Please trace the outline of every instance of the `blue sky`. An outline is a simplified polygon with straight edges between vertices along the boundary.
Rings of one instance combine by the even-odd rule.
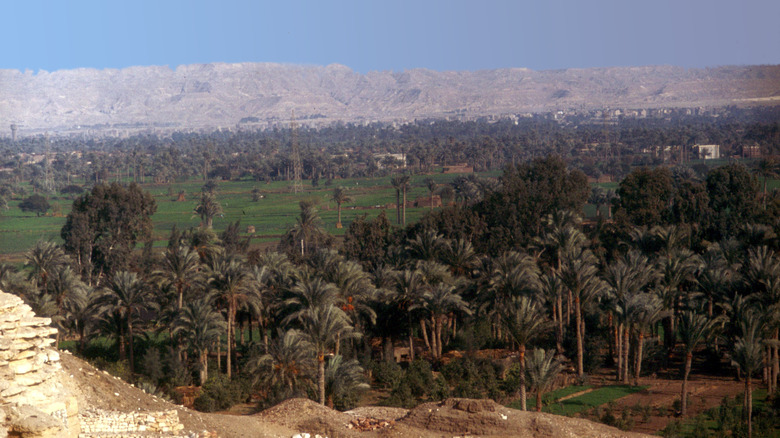
[[[9,0],[3,4],[3,18],[0,27],[0,68],[23,70],[56,70],[82,67],[119,68],[136,65],[171,65],[217,62],[271,62],[322,65],[340,63],[360,72],[422,68],[437,70],[475,70],[514,67],[542,70],[566,68],[644,65],[676,65],[686,67],[756,64],[780,64],[780,1],[776,0],[534,0],[491,0],[469,1],[451,0],[261,1],[257,0],[185,1],[106,0],[94,1],[59,0]]]

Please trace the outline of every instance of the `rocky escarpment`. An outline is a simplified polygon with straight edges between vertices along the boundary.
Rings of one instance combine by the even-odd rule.
[[[55,341],[51,336],[58,332],[50,326],[51,319],[36,317],[29,306],[16,296],[0,292],[0,437],[4,433],[17,436],[64,437],[76,437],[79,433],[78,408],[76,400],[64,387],[59,380],[61,368],[59,354],[52,346]]]
[[[10,124],[14,124],[20,136],[41,134],[46,130],[63,134],[101,134],[245,127],[249,129],[288,125],[292,109],[301,124],[315,126],[339,122],[406,121],[429,118],[467,119],[482,116],[504,115],[572,109],[710,107],[740,104],[780,104],[780,66],[745,66],[690,69],[668,66],[624,67],[537,71],[521,68],[479,71],[443,72],[421,69],[398,72],[372,72],[361,74],[341,65],[305,66],[264,63],[220,64],[136,67],[117,70],[78,69],[36,73],[0,69],[0,135],[11,136]]]

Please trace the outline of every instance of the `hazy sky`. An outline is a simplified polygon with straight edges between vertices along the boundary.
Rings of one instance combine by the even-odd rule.
[[[170,65],[217,62],[272,62],[323,65],[341,63],[359,72],[421,68],[440,70],[474,70],[521,66],[537,70],[583,67],[646,65],[675,65],[687,67],[751,64],[780,64],[780,0],[475,0],[388,0],[324,1],[194,0],[176,1],[110,0],[88,1],[64,0],[12,0],[4,2],[0,35],[0,68],[49,71],[81,67],[118,68],[136,65]]]

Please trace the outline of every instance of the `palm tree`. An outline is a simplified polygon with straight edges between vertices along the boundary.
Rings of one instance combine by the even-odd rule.
[[[396,192],[396,223],[401,225],[401,195],[402,187],[405,183],[403,181],[404,176],[398,175],[391,178],[391,184]]]
[[[679,335],[684,349],[685,359],[683,373],[683,379],[681,391],[681,416],[685,416],[687,412],[687,384],[692,362],[693,352],[699,344],[705,342],[713,335],[718,321],[709,318],[705,315],[698,314],[691,311],[684,311],[679,317]]]
[[[398,179],[397,183],[402,195],[401,208],[401,220],[399,223],[406,225],[406,211],[407,193],[409,186],[410,176],[406,175],[402,175],[397,177]]]
[[[174,325],[173,334],[182,336],[189,348],[195,352],[198,358],[200,384],[204,385],[208,378],[208,352],[212,345],[218,342],[221,334],[225,329],[225,322],[221,314],[214,309],[213,305],[214,297],[211,293],[200,299],[188,301],[182,309],[180,314]]]
[[[208,285],[216,294],[217,298],[225,304],[227,313],[227,324],[226,328],[227,340],[227,376],[231,378],[232,370],[232,350],[234,339],[234,331],[236,316],[239,306],[247,300],[249,289],[247,283],[249,276],[244,264],[238,258],[222,255],[218,255],[210,260],[208,268]]]
[[[30,274],[30,278],[39,281],[41,291],[45,293],[48,289],[48,282],[49,278],[55,270],[69,262],[69,258],[61,246],[49,241],[40,240],[25,254],[25,265],[29,265],[33,268]]]
[[[767,204],[767,183],[768,179],[772,178],[778,175],[778,165],[777,161],[773,158],[762,158],[757,164],[756,171],[763,179],[763,193],[762,197],[763,201],[763,209],[766,210]]]
[[[300,202],[300,216],[296,219],[296,223],[290,231],[290,234],[293,240],[293,245],[297,245],[300,241],[300,248],[301,258],[306,255],[307,248],[313,249],[312,246],[316,247],[317,244],[324,240],[326,233],[322,227],[322,221],[316,212],[314,206],[307,202]]]
[[[340,355],[334,355],[328,362],[325,373],[327,404],[330,408],[334,408],[334,401],[343,399],[347,397],[354,397],[360,393],[369,389],[370,387],[366,382],[366,377],[363,369],[356,359],[346,360]]]
[[[764,341],[762,334],[765,322],[759,316],[752,312],[748,312],[740,322],[741,336],[737,338],[733,348],[732,359],[732,363],[736,366],[744,373],[745,377],[744,409],[747,417],[748,433],[748,437],[752,437],[752,376],[763,367],[764,357]]]
[[[343,228],[341,220],[341,207],[343,203],[351,202],[353,200],[346,193],[345,188],[339,187],[334,189],[332,199],[337,205],[338,218],[336,228],[340,229]]]
[[[440,234],[433,230],[428,230],[418,233],[406,246],[406,250],[411,258],[419,260],[436,260],[446,249],[449,243]]]
[[[648,293],[643,293],[636,296],[638,301],[638,309],[634,316],[635,320],[635,329],[637,332],[637,346],[636,361],[634,377],[634,385],[638,387],[640,378],[643,357],[644,337],[644,329],[655,325],[661,319],[667,316],[667,312],[663,309],[663,303],[656,295]]]
[[[337,339],[360,339],[360,333],[354,330],[348,317],[341,309],[332,305],[326,305],[309,309],[302,318],[302,336],[312,347],[315,352],[318,366],[318,382],[319,402],[324,405],[326,400],[325,395],[325,356],[335,345]]]
[[[49,289],[48,293],[52,295],[56,304],[57,310],[56,320],[58,325],[62,329],[65,316],[64,308],[70,300],[75,298],[86,286],[75,273],[70,266],[64,266],[57,269],[53,272],[50,278]],[[59,345],[60,333],[58,330],[56,345]]]
[[[416,317],[413,312],[416,308],[424,289],[423,279],[419,271],[405,270],[401,272],[397,272],[394,289],[395,293],[394,299],[399,309],[406,313],[408,322],[409,338],[409,351],[410,359],[414,361],[413,324],[413,319]]]
[[[442,330],[448,317],[454,318],[456,314],[463,314],[470,315],[471,311],[467,303],[462,298],[455,286],[449,285],[444,283],[440,283],[431,289],[423,293],[421,300],[421,306],[425,311],[430,319],[431,327],[431,351],[434,359],[440,360],[442,355]]]
[[[669,252],[665,257],[660,257],[656,262],[656,269],[658,273],[658,280],[656,284],[656,292],[663,301],[665,309],[673,311],[668,317],[664,319],[665,347],[670,351],[674,346],[675,318],[683,292],[682,288],[685,283],[693,280],[695,272],[702,267],[701,257],[686,249],[680,249]]]
[[[218,215],[222,214],[222,208],[219,202],[217,201],[216,196],[212,191],[203,191],[197,205],[193,212],[201,218],[201,225],[206,229],[212,229],[213,222],[213,218]]]
[[[140,277],[135,272],[119,271],[110,277],[107,288],[103,296],[102,301],[107,308],[108,312],[116,315],[127,328],[127,336],[130,344],[129,353],[130,372],[134,374],[134,318],[148,308],[148,290]],[[120,332],[120,359],[124,359],[124,337]]]
[[[433,194],[437,187],[437,183],[431,178],[426,178],[424,181],[429,191],[430,210],[432,211],[433,209]]]
[[[338,296],[338,290],[334,284],[328,282],[320,277],[314,277],[303,273],[292,287],[288,290],[282,303],[283,311],[285,316],[281,323],[286,326],[294,322],[299,323],[307,314],[311,309],[324,306],[336,304]]]
[[[530,386],[536,393],[536,411],[541,413],[542,407],[542,394],[546,391],[554,384],[555,380],[563,368],[561,361],[557,358],[555,352],[551,350],[546,351],[542,349],[534,349],[527,360],[527,370]]]
[[[474,249],[472,244],[468,240],[460,239],[450,241],[440,254],[440,258],[450,269],[454,276],[470,278],[475,269],[479,266],[480,261],[480,257]]]
[[[556,350],[559,354],[563,354],[563,340],[564,330],[563,325],[562,304],[563,285],[558,275],[552,272],[539,276],[539,295],[547,302],[550,307],[551,318],[556,327]]]
[[[517,345],[520,369],[520,388],[521,410],[526,410],[525,354],[527,344],[545,332],[549,326],[548,321],[542,310],[531,298],[525,296],[513,297],[504,307],[500,309],[501,323],[507,334]]]
[[[65,329],[74,332],[78,335],[78,351],[83,353],[86,345],[86,339],[90,332],[92,326],[100,317],[100,292],[92,287],[84,285],[84,287],[74,288],[73,292],[65,302],[62,315],[63,317],[62,324]]]
[[[153,276],[162,281],[170,284],[175,287],[178,300],[178,310],[183,307],[185,291],[201,282],[203,278],[203,273],[201,269],[199,254],[195,251],[186,246],[177,245],[168,248],[165,252],[161,261],[162,267],[153,272]]]
[[[312,357],[312,348],[301,331],[292,329],[283,333],[279,331],[275,339],[270,345],[267,352],[260,356],[250,359],[248,367],[254,378],[254,384],[261,383],[265,389],[281,389],[282,397],[292,397],[304,394],[309,380],[308,376],[313,374],[314,364]]]
[[[597,276],[596,257],[589,249],[578,249],[565,255],[560,275],[562,282],[571,293],[574,299],[575,327],[575,332],[577,344],[577,372],[580,377],[584,376],[583,353],[584,349],[583,340],[585,330],[582,310],[582,306],[594,298],[602,294],[605,289],[605,283]]]
[[[622,378],[624,382],[628,383],[628,361],[630,341],[630,331],[640,308],[636,307],[635,297],[654,279],[654,271],[647,258],[635,250],[631,250],[626,255],[619,257],[612,263],[607,266],[604,272],[604,279],[608,285],[607,296],[614,314],[617,318],[616,332],[618,365],[617,370],[618,381]]]

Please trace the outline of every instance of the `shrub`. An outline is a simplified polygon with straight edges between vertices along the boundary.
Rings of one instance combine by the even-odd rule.
[[[235,404],[245,401],[248,397],[248,388],[250,387],[244,379],[238,378],[231,380],[226,375],[218,374],[210,377],[202,388],[200,396],[194,400],[194,408],[203,412],[212,412],[227,409]]]
[[[372,371],[374,380],[379,387],[386,388],[392,388],[396,383],[402,379],[404,375],[404,371],[397,363],[390,361],[380,361],[372,363]]]

